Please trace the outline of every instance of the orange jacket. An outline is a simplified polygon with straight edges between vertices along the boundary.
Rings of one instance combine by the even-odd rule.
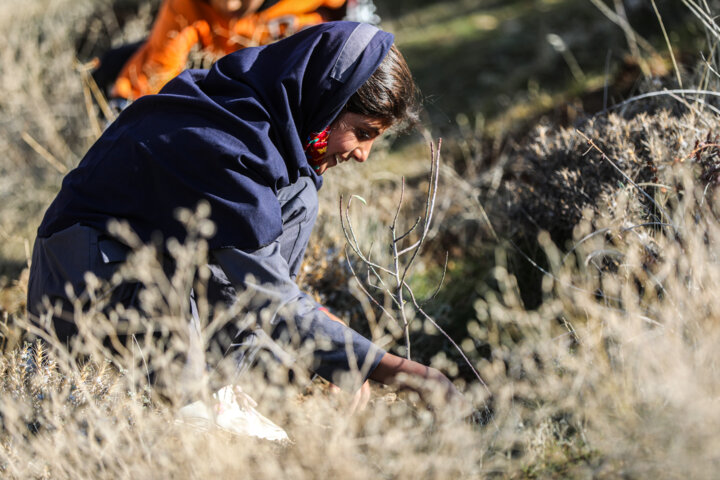
[[[156,93],[171,79],[177,75],[185,68],[189,54],[194,45],[199,43],[206,52],[218,57],[248,46],[267,44],[304,27],[322,22],[323,18],[316,11],[319,7],[340,8],[346,0],[281,0],[265,10],[239,18],[229,18],[219,13],[203,0],[164,0],[147,41],[128,61],[120,72],[111,93],[113,97],[136,99],[143,95]]]

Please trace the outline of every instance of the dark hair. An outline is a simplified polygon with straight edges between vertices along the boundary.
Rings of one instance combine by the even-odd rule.
[[[352,113],[364,115],[381,120],[387,126],[398,126],[403,130],[415,126],[419,119],[419,93],[406,62],[399,50],[393,44],[385,57],[375,71],[363,85],[354,93],[345,106],[345,110]]]

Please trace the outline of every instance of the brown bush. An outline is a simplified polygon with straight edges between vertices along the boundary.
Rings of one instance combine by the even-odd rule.
[[[496,196],[488,206],[496,229],[508,236],[532,239],[542,230],[548,231],[557,244],[565,246],[585,209],[603,205],[611,205],[613,195],[619,190],[630,187],[628,180],[619,172],[618,168],[637,184],[652,191],[658,180],[658,171],[665,169],[679,159],[683,152],[688,152],[699,135],[694,128],[696,122],[691,114],[677,115],[664,109],[654,114],[638,113],[627,118],[613,113],[585,121],[575,128],[562,128],[554,130],[547,126],[539,126],[526,143],[509,154],[504,180]],[[599,149],[592,148],[584,136],[591,140]]]

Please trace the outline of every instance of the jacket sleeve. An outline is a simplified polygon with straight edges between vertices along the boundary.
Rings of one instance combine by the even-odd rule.
[[[301,290],[291,278],[289,268],[280,251],[280,243],[276,242],[252,252],[248,252],[233,248],[217,249],[212,251],[212,255],[238,293],[238,297],[247,302],[245,308],[256,312],[263,311],[267,313],[257,317],[268,320],[265,328],[273,339],[285,349],[290,349],[302,357],[302,351],[312,351],[312,358],[304,359],[310,369],[327,380],[350,390],[359,387],[376,367],[385,352],[355,331],[340,323],[332,320],[323,312],[324,308]],[[343,373],[352,373],[345,379]]]

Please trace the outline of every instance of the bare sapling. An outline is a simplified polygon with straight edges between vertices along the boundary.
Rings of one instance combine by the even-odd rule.
[[[418,315],[440,332],[456,349],[485,390],[489,393],[488,387],[476,369],[459,346],[444,329],[421,306],[435,296],[443,284],[447,267],[447,253],[441,279],[432,294],[427,299],[419,300],[409,284],[409,280],[429,233],[436,204],[440,167],[442,139],[438,139],[437,146],[430,141],[430,168],[427,191],[425,197],[423,214],[415,219],[407,230],[403,231],[400,226],[401,212],[405,196],[405,178],[401,178],[401,188],[400,195],[393,219],[389,227],[390,259],[386,267],[372,256],[372,246],[364,252],[350,217],[350,209],[354,197],[366,204],[365,199],[356,195],[351,195],[346,204],[341,195],[339,204],[341,224],[348,245],[368,271],[367,279],[363,280],[353,267],[349,253],[346,248],[346,257],[352,273],[363,293],[388,317],[399,324],[402,330],[406,358],[411,360],[411,343],[410,334],[412,321]],[[372,290],[383,293],[389,298],[397,313],[397,317],[388,311],[372,294]]]

